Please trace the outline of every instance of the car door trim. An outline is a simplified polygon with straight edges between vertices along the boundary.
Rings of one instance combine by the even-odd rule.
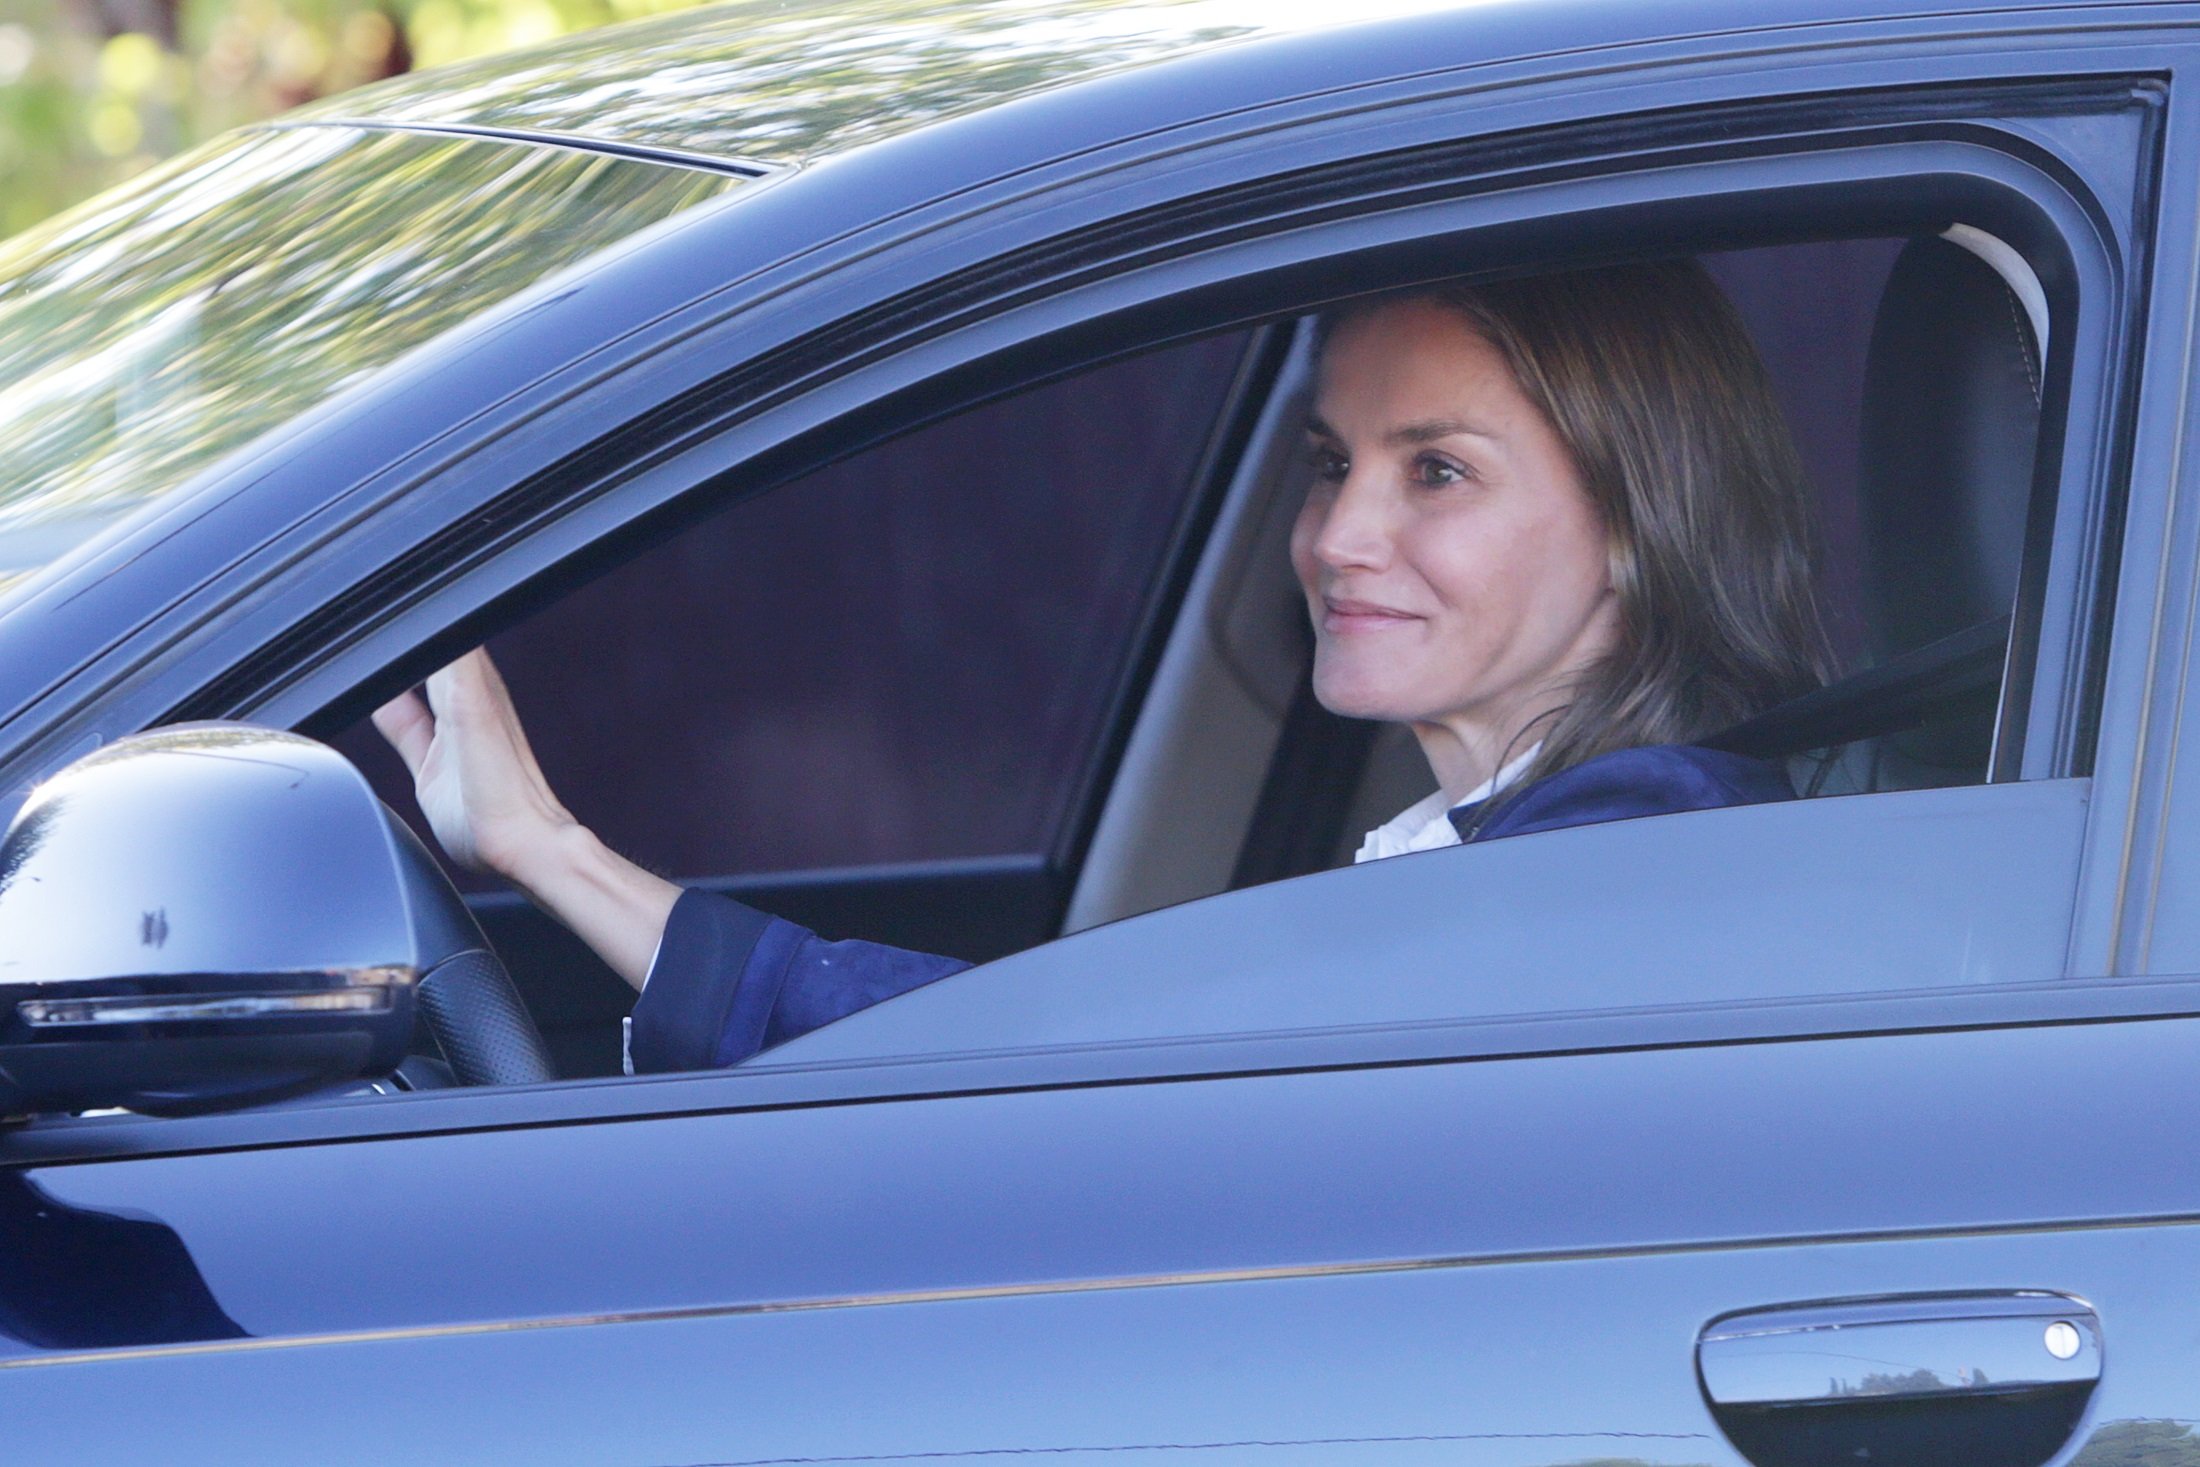
[[[506,1334],[607,1325],[664,1323],[871,1308],[1386,1275],[1547,1264],[1587,1263],[1892,1242],[2033,1236],[2192,1225],[2200,1214],[2175,1213],[2136,1218],[2047,1220],[2018,1223],[1861,1230],[1622,1245],[1203,1270],[795,1298],[290,1335],[276,1335],[0,1357],[1,1370],[196,1356],[229,1355],[311,1347]]]

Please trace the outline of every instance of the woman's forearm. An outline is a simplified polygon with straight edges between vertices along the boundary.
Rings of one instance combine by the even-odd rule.
[[[615,853],[585,827],[573,822],[549,829],[501,862],[502,873],[538,905],[571,930],[637,991],[642,987],[680,888]]]

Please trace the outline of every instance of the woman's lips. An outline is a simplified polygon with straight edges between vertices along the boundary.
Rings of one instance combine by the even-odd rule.
[[[1421,620],[1418,616],[1393,608],[1374,603],[1352,599],[1324,598],[1323,606],[1322,631],[1333,634],[1374,632],[1396,628]]]

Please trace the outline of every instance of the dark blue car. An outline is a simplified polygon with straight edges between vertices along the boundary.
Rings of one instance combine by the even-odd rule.
[[[221,140],[0,248],[0,779],[14,820],[0,876],[0,1455],[10,1462],[1063,1463],[2200,1467],[2200,738],[2184,737],[2200,582],[2200,469],[2188,447],[2200,274],[2200,5],[1788,3],[862,3],[820,9],[748,0],[381,85]],[[1429,789],[1409,740],[1322,711],[1283,542],[1299,494],[1310,311],[1358,294],[1441,279],[1674,256],[1701,259],[1750,326],[1815,480],[1841,679],[1719,736],[1721,747],[1789,763],[1807,799],[1579,827],[1350,867],[1357,833]],[[365,712],[483,639],[495,646],[560,790],[612,841],[662,871],[808,923],[979,965],[719,1072],[622,1076],[627,987],[511,892],[456,887],[404,830],[411,795]]]

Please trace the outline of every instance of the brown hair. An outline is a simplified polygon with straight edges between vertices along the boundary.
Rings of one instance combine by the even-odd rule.
[[[1520,386],[1558,432],[1608,531],[1621,630],[1616,648],[1578,678],[1568,702],[1538,716],[1543,746],[1527,775],[1531,781],[1622,747],[1697,741],[1822,683],[1832,661],[1813,593],[1814,532],[1800,463],[1761,362],[1737,313],[1705,271],[1693,261],[1670,261],[1412,291],[1461,313],[1506,359]]]

